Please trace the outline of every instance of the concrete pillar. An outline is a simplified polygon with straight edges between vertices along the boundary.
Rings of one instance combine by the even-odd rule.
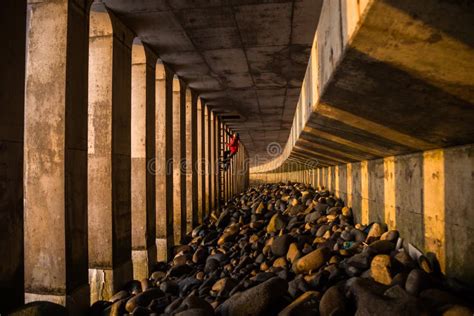
[[[225,197],[225,201],[229,201],[228,200],[230,196],[228,181],[229,181],[229,175],[228,171],[225,171],[224,174],[224,179]],[[227,147],[228,139],[227,131],[228,129],[226,125],[224,125],[223,128],[223,146],[222,146],[224,151],[228,149]]]
[[[216,114],[216,170],[216,209],[220,209],[221,205],[222,195],[223,191],[221,185],[222,185],[221,180],[221,172],[219,164],[219,160],[222,153],[221,145],[222,137],[222,132],[221,123],[219,118]]]
[[[180,81],[175,74],[173,81],[173,211],[173,223],[174,245],[179,245],[182,238],[185,234],[186,217],[185,174],[183,170],[185,166],[185,126],[184,122],[185,114],[185,92],[185,86],[182,86]]]
[[[156,66],[156,98],[156,119],[155,123],[156,135],[156,158],[154,166],[156,177],[156,235],[157,261],[167,261],[170,250],[173,244],[173,172],[172,168],[173,150],[173,74],[159,61]]]
[[[204,198],[205,202],[204,207],[205,216],[209,214],[210,208],[210,198],[211,184],[211,180],[210,173],[211,175],[210,161],[211,145],[210,147],[211,142],[210,125],[210,114],[209,107],[205,105],[205,113],[204,128],[205,140],[204,144],[205,150],[205,182],[204,191],[205,193]]]
[[[25,301],[44,300],[55,302],[81,312],[89,305],[89,291],[87,271],[87,107],[88,1],[57,0],[43,1],[30,0],[28,7],[26,80],[25,91],[24,195]],[[16,30],[13,24],[8,27],[8,31]],[[8,256],[12,259],[15,254],[9,251]],[[15,41],[23,41],[24,37],[19,36]],[[4,13],[17,18],[8,11]],[[17,23],[21,24],[21,14]]]
[[[133,275],[134,279],[140,280],[148,277],[156,261],[155,228],[155,190],[155,176],[152,167],[154,163],[155,151],[155,68],[157,56],[142,44],[139,40],[135,40],[132,49],[132,94],[131,129],[131,173],[132,249]]]
[[[193,202],[194,194],[192,193],[196,191],[195,185],[193,188],[193,146],[195,146],[195,141],[193,144],[193,139],[195,132],[193,132],[193,124],[192,101],[192,97],[190,89],[186,87],[185,92],[185,170],[183,170],[185,174],[185,191],[184,196],[186,200],[186,204],[185,214],[186,218],[185,233],[191,232],[193,227],[193,209],[194,205]],[[195,124],[195,118],[194,121]]]
[[[231,177],[230,174],[230,169],[228,169],[226,173],[227,179],[227,196],[230,197],[232,196],[232,192],[230,186]],[[229,143],[230,139],[229,134],[228,136],[226,132],[226,143]],[[230,134],[230,129],[228,129],[227,130]],[[226,145],[226,150],[229,149]]]
[[[215,117],[213,112],[209,110],[209,130],[210,138],[209,151],[210,149],[209,156],[209,165],[210,175],[209,182],[210,180],[209,189],[209,212],[212,212],[215,208],[216,187],[215,182],[215,153],[216,149],[215,140],[216,136],[215,129]]]
[[[0,3],[0,33],[3,46],[7,49],[0,49],[0,56],[1,67],[0,76],[0,192],[0,210],[2,226],[0,233],[0,253],[10,255],[0,258],[0,299],[0,315],[22,304],[24,300],[23,209],[23,160],[24,114],[25,60],[26,14],[27,10],[26,1],[7,0]]]
[[[131,245],[131,122],[130,118],[131,108],[131,46],[134,35],[114,17],[105,10],[102,3],[92,5],[90,17],[89,58],[89,106],[88,153],[88,197],[89,275],[92,302],[109,298],[132,278]]]
[[[204,110],[202,106],[201,98],[196,98],[196,103],[197,129],[196,133],[197,157],[196,163],[195,165],[197,169],[197,224],[201,224],[203,220],[204,200],[204,185],[205,181],[204,166],[203,164],[204,160]]]
[[[192,224],[191,229],[199,224],[200,220],[199,214],[198,197],[198,166],[197,168],[198,160],[198,135],[197,120],[198,122],[197,109],[198,96],[196,93],[192,93],[190,114],[191,118],[190,131],[191,129],[191,169],[192,205]]]

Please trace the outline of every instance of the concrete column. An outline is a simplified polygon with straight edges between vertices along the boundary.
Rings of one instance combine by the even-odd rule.
[[[228,201],[229,197],[229,190],[228,183],[229,175],[227,171],[225,171],[224,174],[224,186],[225,198],[224,196],[225,201]],[[227,150],[228,137],[227,132],[227,127],[225,124],[223,127],[223,145],[222,147],[224,151]]]
[[[216,191],[217,193],[216,184],[216,148],[217,150],[216,139],[217,136],[216,131],[216,118],[215,114],[211,110],[211,119],[210,126],[211,142],[210,147],[211,151],[210,158],[211,178],[210,193],[210,209],[211,211],[215,210],[216,204]]]
[[[204,211],[205,209],[205,215],[209,215],[211,207],[210,205],[211,187],[211,162],[210,164],[211,158],[211,135],[210,131],[211,121],[211,113],[208,106],[205,106],[205,179],[205,206]]]
[[[192,97],[190,89],[186,87],[185,92],[185,170],[183,170],[185,173],[185,190],[184,197],[186,200],[186,204],[185,214],[186,218],[185,233],[191,232],[193,227],[193,196],[194,198],[193,192],[197,191],[193,184],[193,146],[195,146],[195,142],[193,145],[193,139],[195,132],[193,132]]]
[[[156,119],[155,123],[156,135],[156,158],[154,166],[156,177],[156,235],[157,261],[167,261],[169,258],[170,250],[173,244],[173,172],[172,168],[173,150],[173,74],[159,61],[156,66]]]
[[[199,137],[197,123],[198,125],[197,104],[198,100],[198,96],[196,93],[192,93],[191,104],[191,109],[190,113],[191,117],[191,124],[190,128],[191,132],[191,173],[192,178],[191,182],[192,192],[192,224],[191,229],[199,224],[200,220],[199,214],[198,191],[198,177],[199,179],[198,170],[198,143],[200,142]]]
[[[202,107],[201,99],[196,97],[196,111],[197,121],[196,119],[197,126],[196,136],[197,154],[197,159],[195,165],[197,169],[197,220],[196,225],[202,223],[203,219],[203,213],[204,205],[203,207],[204,197],[204,180],[205,182],[203,166],[204,154],[204,110]]]
[[[87,109],[88,1],[73,1],[61,0],[40,2],[31,0],[28,6],[26,79],[25,92],[24,193],[25,301],[43,300],[56,302],[81,312],[89,305],[89,291],[87,269]],[[17,251],[4,253],[13,262],[19,258],[14,256],[19,254],[16,242],[11,246]],[[7,27],[9,31],[16,32],[22,28],[21,13],[16,30],[13,23]],[[2,9],[1,11],[17,20],[17,16]],[[14,40],[22,42],[24,37],[20,36]],[[15,80],[14,75],[7,80]],[[21,92],[21,88],[11,92]],[[20,48],[9,48],[17,49],[21,57]],[[9,74],[2,70],[2,75]]]
[[[229,198],[231,195],[231,177],[230,164],[229,167],[226,173],[226,180],[227,194]],[[229,134],[228,136],[226,132],[226,143],[227,145],[230,141],[230,139]],[[226,150],[230,149],[229,148],[226,144]],[[227,129],[227,132],[230,132],[230,129]]]
[[[217,115],[216,117],[216,209],[220,209],[223,191],[221,185],[222,185],[221,180],[221,172],[220,167],[218,162],[221,154],[222,154],[221,150],[222,134],[222,125]]]
[[[185,233],[186,217],[185,176],[185,172],[182,171],[185,164],[185,126],[184,122],[185,114],[185,100],[183,96],[185,97],[185,89],[182,93],[183,88],[184,88],[175,74],[173,81],[173,211],[173,223],[174,245],[179,245],[181,240]]]
[[[132,278],[131,245],[131,124],[130,116],[131,110],[131,46],[134,35],[114,17],[107,12],[101,3],[92,5],[90,18],[89,57],[89,99],[88,160],[88,210],[89,254],[89,278],[92,302],[109,298]]]
[[[0,32],[2,43],[6,49],[0,50],[0,60],[1,64],[0,79],[0,190],[0,209],[2,228],[0,232],[0,253],[10,255],[0,258],[0,299],[0,315],[22,304],[24,300],[23,209],[23,156],[24,116],[25,59],[26,17],[27,8],[26,1],[7,0],[0,3]]]
[[[148,277],[156,261],[155,228],[155,177],[153,168],[155,153],[155,68],[157,56],[142,44],[139,40],[135,40],[132,49],[132,94],[131,129],[131,167],[132,245],[133,279],[141,280]]]

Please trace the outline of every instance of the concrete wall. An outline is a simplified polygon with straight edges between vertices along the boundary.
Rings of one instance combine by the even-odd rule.
[[[444,271],[451,276],[457,277],[474,285],[474,256],[471,250],[474,246],[473,236],[474,232],[474,173],[474,145],[466,145],[378,159],[322,168],[275,173],[251,174],[251,183],[255,184],[263,182],[298,181],[309,183],[318,188],[324,187],[334,192],[353,208],[356,221],[366,224],[374,221],[385,222],[391,228],[399,230],[402,236],[420,248],[436,254]]]

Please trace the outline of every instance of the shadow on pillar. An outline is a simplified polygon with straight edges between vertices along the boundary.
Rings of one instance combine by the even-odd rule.
[[[0,33],[4,49],[0,49],[0,59],[2,64],[0,74],[0,222],[2,226],[0,233],[0,252],[3,256],[0,260],[0,315],[9,310],[22,304],[24,300],[23,227],[23,145],[24,109],[25,52],[26,28],[26,0],[7,0],[0,3]]]

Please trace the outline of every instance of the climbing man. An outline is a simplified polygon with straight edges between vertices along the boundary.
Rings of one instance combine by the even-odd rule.
[[[223,171],[227,171],[228,168],[230,163],[230,159],[238,152],[239,144],[240,136],[239,138],[239,133],[235,133],[231,134],[226,130],[225,132],[230,136],[230,140],[228,144],[227,142],[226,144],[229,149],[224,151],[223,156],[222,165]]]

